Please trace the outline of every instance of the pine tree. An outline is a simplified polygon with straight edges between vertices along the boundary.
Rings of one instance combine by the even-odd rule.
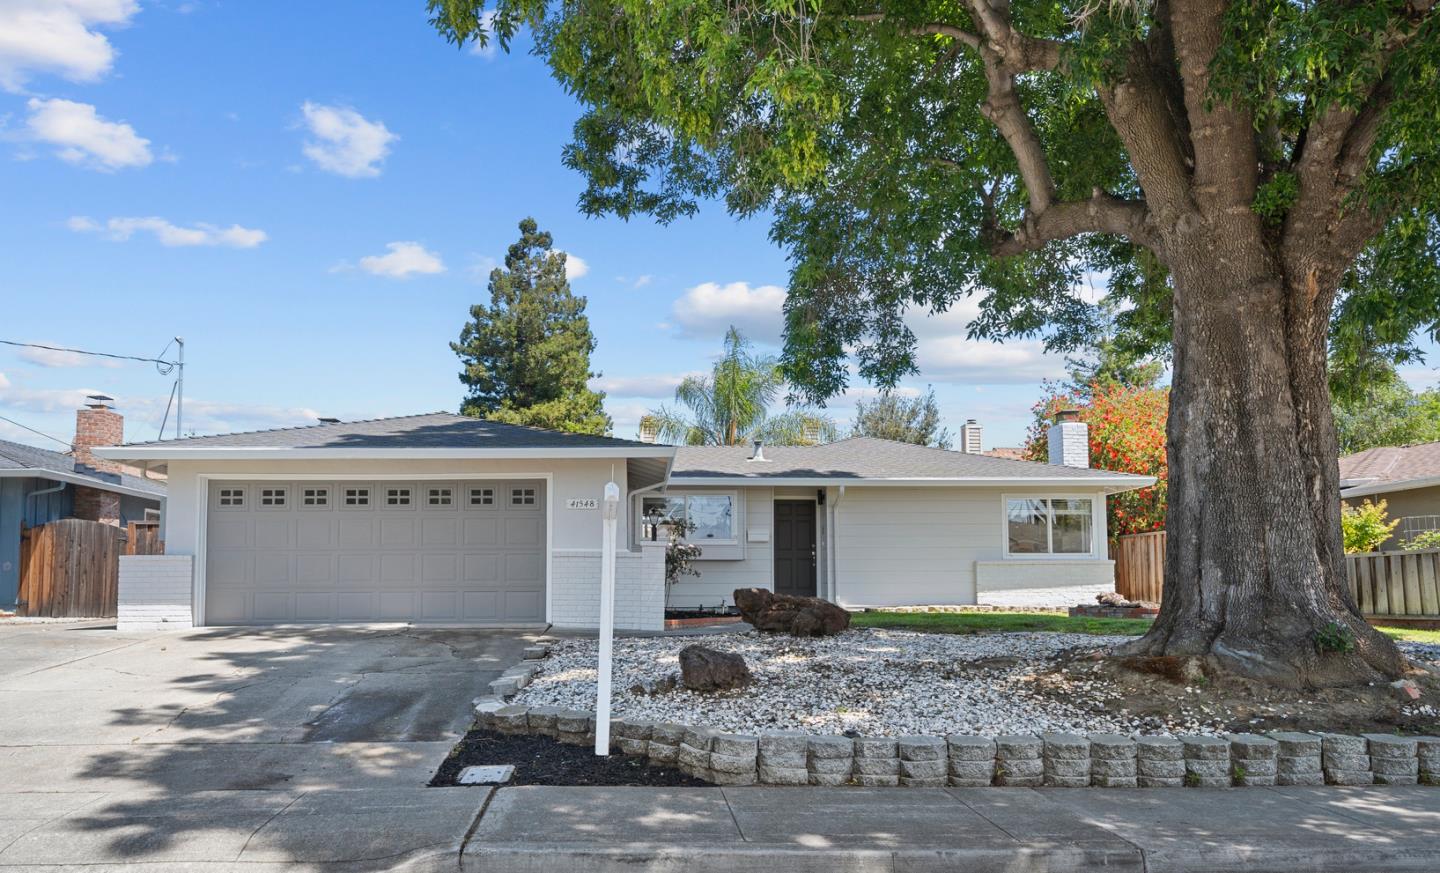
[[[589,389],[590,355],[596,345],[585,314],[586,298],[572,294],[565,273],[566,253],[552,250],[552,234],[539,230],[533,217],[520,221],[521,238],[509,248],[503,269],[494,269],[489,277],[490,304],[471,306],[471,318],[462,329],[459,341],[450,345],[464,365],[458,379],[470,389],[462,401],[462,414],[498,421],[577,433],[606,434],[612,422],[603,409],[604,394]]]
[[[925,395],[909,398],[902,397],[891,391],[882,392],[874,401],[858,401],[852,435],[878,438],[946,449],[953,447],[951,433],[941,425],[941,417],[932,387]]]

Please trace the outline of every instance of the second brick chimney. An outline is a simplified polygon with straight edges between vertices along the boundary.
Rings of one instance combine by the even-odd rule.
[[[92,447],[120,445],[124,441],[123,426],[123,416],[112,408],[113,399],[103,395],[92,395],[87,397],[86,407],[77,410],[75,435],[72,450],[77,463],[99,472],[120,473],[121,467],[114,462],[96,457],[91,452]]]

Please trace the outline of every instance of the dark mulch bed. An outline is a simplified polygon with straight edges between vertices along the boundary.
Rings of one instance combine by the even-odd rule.
[[[462,769],[468,766],[514,764],[515,772],[509,785],[703,787],[710,784],[670,768],[648,765],[643,759],[613,754],[607,757],[596,756],[592,747],[566,744],[547,737],[526,735],[514,736],[473,728],[454,748],[429,783],[432,787],[454,786]]]

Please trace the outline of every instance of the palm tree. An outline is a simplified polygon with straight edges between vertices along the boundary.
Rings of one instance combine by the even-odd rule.
[[[779,445],[810,445],[834,440],[837,428],[832,420],[806,407],[771,416],[766,410],[778,397],[784,385],[777,360],[773,356],[754,354],[748,340],[732,325],[725,336],[724,352],[708,375],[686,377],[675,391],[675,400],[689,412],[660,407],[645,417],[665,441],[690,445],[740,445],[756,440]]]

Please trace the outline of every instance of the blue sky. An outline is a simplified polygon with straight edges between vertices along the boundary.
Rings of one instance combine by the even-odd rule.
[[[598,348],[593,361],[619,436],[632,436],[641,412],[667,399],[681,375],[707,368],[727,324],[736,323],[762,343],[777,343],[787,268],[763,221],[737,222],[716,204],[672,225],[582,217],[574,207],[582,182],[559,161],[579,109],[532,56],[448,47],[428,25],[420,2],[209,0],[0,0],[0,118],[0,338],[137,355],[154,355],[176,334],[187,339],[186,430],[200,433],[312,423],[314,415],[360,418],[456,408],[462,394],[450,349],[471,304],[488,299],[484,276],[515,238],[518,219],[532,214],[577,261],[572,288],[587,297]],[[994,345],[964,340],[966,312],[916,322],[923,373],[906,387],[935,386],[952,431],[970,416],[985,425],[986,446],[1019,444],[1042,378],[1061,374],[1063,363],[1029,341]],[[0,346],[0,414],[68,441],[76,405],[92,390],[111,394],[127,417],[128,439],[154,439],[172,382],[144,363],[113,366]],[[0,437],[46,445],[44,439],[0,420]],[[848,423],[857,391],[830,404],[837,419]]]

